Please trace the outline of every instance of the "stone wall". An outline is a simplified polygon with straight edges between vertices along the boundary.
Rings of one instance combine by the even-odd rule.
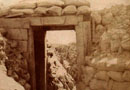
[[[76,86],[81,88],[81,90],[126,90],[130,90],[130,70],[130,45],[130,23],[129,6],[119,5],[118,5],[110,8],[99,11],[93,11],[91,15],[93,19],[93,22],[91,23],[95,24],[92,26],[93,38],[92,36],[93,44],[92,53],[90,56],[86,56],[85,59],[84,65],[82,67],[83,72],[82,75],[82,81]]]
[[[6,47],[5,51],[8,58],[9,59],[5,60],[5,64],[7,69],[7,75],[11,77],[12,77],[23,86],[24,86],[26,90],[30,90],[31,88],[30,83],[29,85],[30,75],[28,71],[27,55],[28,51],[27,48],[28,36],[27,29],[10,29],[0,28],[0,31],[6,39]]]

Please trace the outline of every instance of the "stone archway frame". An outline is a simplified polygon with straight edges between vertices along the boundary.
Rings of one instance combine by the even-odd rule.
[[[27,45],[28,49],[27,49],[29,69],[31,76],[31,83],[33,90],[36,90],[35,83],[35,68],[34,51],[34,46],[33,31],[31,27],[34,26],[74,26],[75,28],[76,33],[77,47],[78,56],[77,58],[77,62],[79,65],[80,66],[84,64],[85,56],[90,54],[91,50],[91,27],[90,16],[78,15],[79,16],[73,15],[68,15],[64,16],[54,16],[38,17],[34,17],[18,18],[0,18],[0,27],[8,29],[26,29],[28,34],[28,40]]]

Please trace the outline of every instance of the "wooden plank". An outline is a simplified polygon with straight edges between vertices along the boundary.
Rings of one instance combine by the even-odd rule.
[[[92,46],[91,34],[91,30],[90,21],[86,21],[84,22],[83,23],[83,28],[84,38],[84,42],[85,56],[92,54],[91,53],[91,46],[92,48],[91,44]]]
[[[30,81],[32,88],[31,90],[36,90],[36,82],[35,77],[36,79],[35,72],[35,62],[34,49],[34,44],[33,33],[32,29],[29,30],[29,34],[28,37],[29,35],[28,45],[29,57],[28,62],[29,70],[31,77],[31,81]]]
[[[30,28],[30,23],[28,19],[26,18],[0,18],[0,27],[9,28],[28,28],[26,29]]]
[[[83,31],[84,27],[83,29],[83,24],[81,21],[75,28],[76,32],[76,36],[77,44],[76,43],[77,47],[77,51],[78,55],[77,58],[77,62],[79,65],[83,65],[84,63],[84,56],[85,58],[84,53],[84,36]]]

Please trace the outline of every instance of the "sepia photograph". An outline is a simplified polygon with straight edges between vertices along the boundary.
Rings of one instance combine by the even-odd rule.
[[[130,0],[0,0],[0,90],[130,90]]]

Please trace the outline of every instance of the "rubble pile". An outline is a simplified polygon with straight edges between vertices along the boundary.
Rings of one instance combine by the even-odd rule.
[[[47,72],[48,76],[47,81],[48,81],[48,85],[47,89],[50,90],[76,90],[75,82],[73,78],[72,78],[70,74],[68,74],[66,70],[60,62],[57,57],[57,55],[56,57],[54,53],[53,56],[48,58]]]
[[[26,57],[23,52],[22,53],[19,49],[18,42],[14,40],[8,40],[7,43],[6,53],[8,58],[8,60],[6,60],[5,64],[7,68],[7,75],[11,77],[12,77],[23,86],[24,86],[26,90],[30,90],[31,88],[30,84],[29,86],[30,75],[28,71],[28,67],[26,58],[24,57]]]
[[[6,39],[2,36],[3,32],[2,35],[0,32],[0,90],[25,90],[24,87],[23,87],[19,84],[12,78],[7,76],[8,70],[8,68],[6,66],[6,62],[8,61],[8,57],[6,53],[5,54],[6,48]],[[15,78],[17,78],[17,75],[15,75]],[[9,63],[8,65],[10,65]]]
[[[77,79],[78,75],[78,71],[77,73],[78,69],[77,66],[77,59],[76,61],[77,57],[76,43],[71,43],[67,45],[60,45],[54,48],[56,48],[56,54],[59,59],[59,60],[63,66],[64,66],[67,71],[75,80],[76,82],[78,78]]]

